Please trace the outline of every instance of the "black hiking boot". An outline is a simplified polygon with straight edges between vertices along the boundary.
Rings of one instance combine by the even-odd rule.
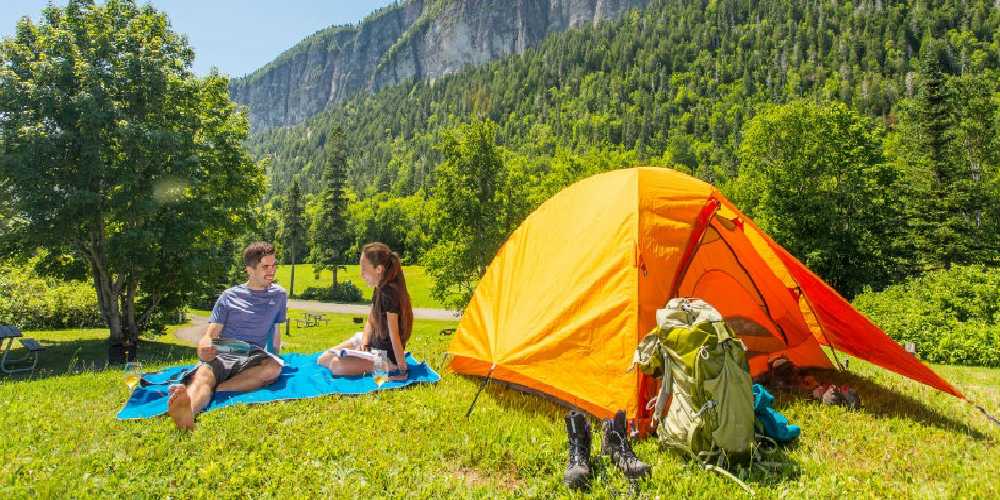
[[[571,410],[565,417],[568,440],[569,460],[564,476],[564,483],[571,488],[581,488],[586,486],[591,474],[590,460],[591,446],[591,429],[584,414]]]
[[[612,462],[630,479],[635,479],[650,473],[651,467],[637,458],[630,446],[628,439],[626,417],[624,411],[619,410],[613,420],[604,420],[603,427],[602,454],[609,456]]]

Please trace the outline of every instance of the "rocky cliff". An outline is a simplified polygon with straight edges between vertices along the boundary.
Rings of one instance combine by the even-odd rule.
[[[248,107],[253,131],[298,123],[321,111],[330,103],[339,102],[359,92],[370,92],[411,79],[434,78],[458,71],[467,65],[478,65],[499,57],[519,53],[538,44],[549,34],[618,17],[631,8],[643,8],[649,0],[410,0],[378,10],[356,26],[333,26],[311,35],[270,63],[246,77],[232,80],[230,92],[234,100]]]

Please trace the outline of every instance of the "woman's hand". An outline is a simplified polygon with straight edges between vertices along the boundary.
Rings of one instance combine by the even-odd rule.
[[[402,381],[407,380],[408,376],[408,366],[404,366],[401,370],[399,367],[393,367],[392,371],[396,373],[395,375],[392,375],[388,378],[393,381]]]

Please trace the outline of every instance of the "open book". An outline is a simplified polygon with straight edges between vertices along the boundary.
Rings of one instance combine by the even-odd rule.
[[[248,342],[232,339],[217,338],[212,341],[213,345],[219,353],[225,353],[240,354],[244,355],[249,353],[253,346]]]
[[[374,362],[376,358],[375,354],[371,352],[344,348],[340,349],[335,349],[331,351],[341,357],[354,357]]]

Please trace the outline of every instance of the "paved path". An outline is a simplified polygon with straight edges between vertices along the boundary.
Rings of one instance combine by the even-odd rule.
[[[299,309],[314,312],[343,313],[349,314],[368,315],[370,305],[360,304],[348,304],[328,303],[313,301],[294,299],[288,300],[288,307],[292,309]],[[414,308],[413,310],[415,319],[447,320],[457,320],[460,316],[458,312],[441,309],[421,308]]]
[[[289,308],[315,312],[340,313],[349,314],[368,315],[370,305],[356,304],[342,304],[292,299],[287,302]],[[190,315],[191,325],[186,327],[180,328],[174,332],[174,336],[184,342],[194,345],[201,339],[207,327],[208,318],[203,316]],[[442,309],[420,308],[414,308],[414,319],[444,320],[458,320],[459,314],[455,312]]]
[[[208,318],[203,316],[190,315],[190,318],[192,325],[177,329],[174,333],[175,337],[184,342],[196,345],[203,336],[207,328]]]

